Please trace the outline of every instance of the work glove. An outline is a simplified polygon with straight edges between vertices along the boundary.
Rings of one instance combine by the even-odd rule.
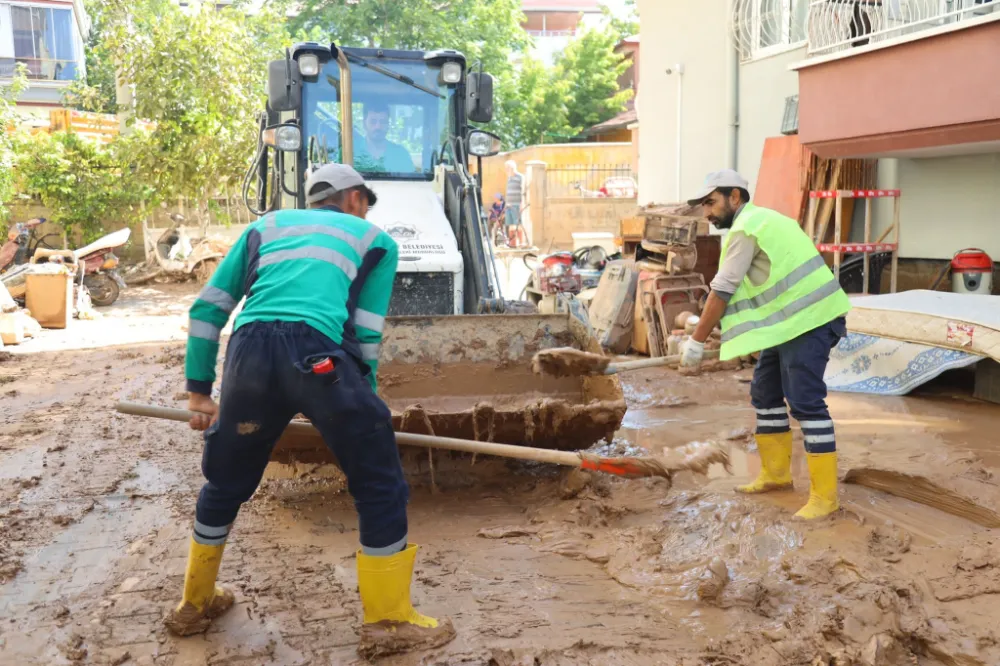
[[[705,343],[696,341],[690,336],[682,346],[681,353],[681,359],[680,363],[681,367],[697,367],[701,362],[704,355]]]

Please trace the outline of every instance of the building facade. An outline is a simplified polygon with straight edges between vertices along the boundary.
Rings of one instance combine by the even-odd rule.
[[[602,25],[605,19],[599,0],[522,0],[522,11],[525,17],[522,26],[532,40],[532,55],[547,64],[552,64],[556,57],[581,30]]]
[[[72,81],[85,75],[84,48],[89,29],[89,23],[81,0],[17,0],[9,2],[0,0],[0,84],[11,79],[18,65],[24,65],[30,84],[20,99],[18,106],[26,114],[48,117],[49,109],[60,107],[64,91]]]
[[[707,171],[735,167],[755,186],[765,139],[781,135],[790,109],[802,144],[823,158],[878,158],[878,187],[902,190],[900,256],[915,259],[948,259],[963,247],[980,247],[1000,260],[1000,239],[993,202],[1000,185],[1000,85],[996,85],[995,64],[1000,61],[1000,2],[984,0],[735,0],[668,2],[639,0],[643,34],[640,69],[645,84],[638,118],[642,128],[639,151],[642,202],[676,201],[697,190]],[[874,236],[892,221],[888,204],[876,204]]]

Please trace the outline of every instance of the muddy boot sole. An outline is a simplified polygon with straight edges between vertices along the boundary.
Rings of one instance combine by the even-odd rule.
[[[233,606],[235,599],[232,592],[219,588],[204,612],[199,612],[192,604],[184,604],[181,608],[172,610],[164,620],[165,626],[174,634],[181,637],[204,633],[210,627],[212,620],[222,615]]]
[[[437,627],[431,628],[420,627],[409,623],[382,622],[362,625],[358,654],[368,660],[391,655],[437,648],[451,642],[457,635],[450,619],[442,619]]]

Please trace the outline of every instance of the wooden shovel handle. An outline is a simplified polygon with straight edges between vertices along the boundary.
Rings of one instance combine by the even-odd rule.
[[[582,458],[574,452],[552,450],[520,446],[408,433],[396,433],[396,440],[398,444],[425,448],[472,453],[576,467],[582,467]],[[195,413],[187,410],[124,402],[120,402],[116,407],[117,411],[124,414],[184,422],[188,422]],[[291,422],[285,430],[286,434],[319,437],[320,433],[312,424],[300,422]]]
[[[609,375],[632,370],[669,365],[679,363],[681,359],[680,355],[669,356],[610,364],[604,374]],[[710,359],[718,358],[719,350],[706,350],[703,358]]]

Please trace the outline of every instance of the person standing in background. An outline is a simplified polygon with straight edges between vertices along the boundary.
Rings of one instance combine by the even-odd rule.
[[[505,163],[506,172],[508,176],[506,190],[506,229],[509,240],[511,238],[510,234],[514,231],[514,227],[520,224],[520,215],[523,202],[524,176],[517,169],[516,161],[510,160]]]

